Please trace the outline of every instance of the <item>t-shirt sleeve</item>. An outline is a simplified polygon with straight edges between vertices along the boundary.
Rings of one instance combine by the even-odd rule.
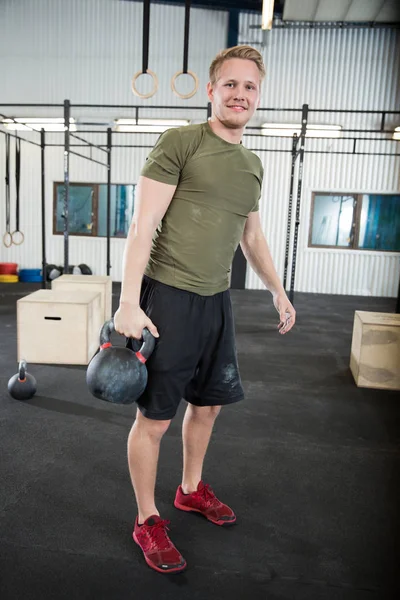
[[[182,142],[180,132],[176,129],[170,129],[161,134],[152,150],[148,156],[145,164],[141,171],[141,175],[160,182],[177,186],[181,171],[184,165]]]
[[[250,212],[255,212],[259,211],[259,207],[262,193],[262,186],[263,182],[264,172],[263,166],[261,160],[259,160],[259,170],[257,174],[257,180],[259,181],[260,187],[260,193],[253,208]]]

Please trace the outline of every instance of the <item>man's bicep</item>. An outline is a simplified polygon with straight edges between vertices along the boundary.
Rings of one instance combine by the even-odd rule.
[[[245,243],[263,234],[260,215],[259,211],[253,211],[255,212],[250,212],[246,221],[243,233],[242,239],[241,241]]]
[[[150,228],[154,231],[164,216],[170,204],[176,189],[176,185],[167,184],[144,176],[140,176],[138,182],[135,192],[135,203],[133,220],[138,230],[141,227]]]

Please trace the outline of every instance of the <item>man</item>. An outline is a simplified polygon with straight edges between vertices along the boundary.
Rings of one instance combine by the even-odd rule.
[[[128,463],[138,508],[133,537],[142,550],[147,564],[159,572],[173,573],[185,570],[186,562],[167,534],[167,522],[160,517],[154,498],[160,442],[176,412],[182,397],[188,402],[182,429],[184,463],[182,483],[177,489],[174,504],[179,510],[199,512],[216,525],[232,525],[237,519],[232,509],[218,500],[210,486],[202,481],[203,462],[215,420],[222,406],[242,400],[243,394],[237,362],[232,311],[229,294],[230,267],[239,242],[247,260],[272,294],[274,304],[280,316],[279,332],[284,335],[294,326],[295,314],[275,270],[261,226],[258,209],[262,183],[263,169],[260,159],[240,144],[245,127],[259,105],[261,81],[265,74],[262,58],[258,51],[248,46],[239,46],[221,52],[212,62],[207,90],[212,106],[212,118],[206,123],[169,130],[162,134],[149,156],[137,185],[135,212],[126,243],[120,304],[114,318],[116,330],[128,338],[140,339],[145,326],[157,337],[155,350],[148,361],[148,386],[138,401],[137,416],[128,439]]]

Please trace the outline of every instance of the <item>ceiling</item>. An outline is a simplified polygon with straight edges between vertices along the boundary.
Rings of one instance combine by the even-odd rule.
[[[292,0],[285,0],[283,12],[283,21],[331,22],[341,22],[346,23],[351,22],[355,23],[359,22],[374,23],[391,23],[400,21],[400,0]]]
[[[191,0],[191,7],[221,10],[235,10],[257,12],[261,14],[262,8],[262,0]],[[176,5],[184,5],[186,0],[152,0],[152,3],[158,3]],[[281,0],[276,3],[281,5],[281,16],[284,2],[285,1]],[[142,0],[134,0],[137,1],[144,1]]]
[[[274,18],[282,22],[314,22],[367,23],[371,24],[390,23],[400,23],[400,0],[275,0],[274,7]],[[191,7],[221,10],[236,10],[259,13],[261,18],[263,0],[191,0]],[[186,0],[151,0],[155,3],[159,3],[175,5],[184,5]]]

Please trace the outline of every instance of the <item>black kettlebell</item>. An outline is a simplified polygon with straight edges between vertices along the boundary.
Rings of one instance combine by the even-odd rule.
[[[100,351],[93,357],[88,366],[86,376],[87,385],[93,396],[105,401],[117,404],[131,404],[142,394],[147,384],[147,370],[145,363],[155,348],[155,338],[147,328],[142,331],[143,343],[139,350],[135,352],[129,348],[112,346],[110,336],[114,329],[113,318],[104,324],[100,333]]]
[[[8,391],[12,397],[18,400],[27,400],[33,397],[37,389],[37,383],[35,378],[27,372],[27,364],[25,360],[21,360],[19,364],[19,372],[12,377],[10,379],[8,383]]]

